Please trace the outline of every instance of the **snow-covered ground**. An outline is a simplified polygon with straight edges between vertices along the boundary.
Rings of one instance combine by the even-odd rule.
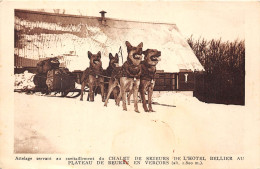
[[[149,113],[145,113],[140,102],[139,107],[140,113],[135,113],[133,103],[128,106],[128,111],[123,111],[121,106],[119,107],[115,105],[114,100],[110,99],[108,107],[104,107],[99,94],[95,98],[95,102],[87,102],[87,92],[84,96],[84,101],[80,101],[79,97],[75,98],[64,98],[52,96],[47,96],[39,93],[28,95],[24,93],[14,93],[14,153],[26,153],[49,154],[53,153],[72,154],[83,154],[86,156],[101,156],[106,157],[115,155],[132,156],[166,156],[170,157],[186,155],[193,156],[217,155],[226,156],[239,155],[244,153],[246,130],[245,120],[248,116],[246,107],[242,106],[213,104],[208,104],[200,101],[194,97],[185,95],[181,93],[169,92],[159,93],[155,91],[153,101],[154,102],[153,109],[157,112]],[[34,87],[31,81],[33,74],[27,72],[15,76],[15,89],[21,88]],[[209,163],[211,168],[215,163]]]
[[[33,76],[34,78],[35,74],[31,73],[26,70],[24,73],[19,74],[15,74],[14,88],[17,89],[21,89],[28,88],[30,89],[36,86],[34,84],[33,81]]]
[[[84,101],[80,101],[79,98],[64,98],[32,95],[28,95],[21,93],[15,93],[15,126],[14,130],[15,134],[15,140],[14,151],[17,153],[76,153],[99,154],[113,154],[118,155],[123,152],[128,155],[148,154],[149,155],[174,155],[174,153],[195,154],[203,154],[203,152],[213,152],[217,154],[238,154],[242,153],[243,142],[242,138],[245,129],[243,124],[244,110],[242,106],[207,104],[199,101],[195,98],[177,93],[171,93],[169,92],[153,100],[158,103],[177,106],[173,107],[158,105],[153,105],[155,113],[145,113],[140,102],[139,105],[140,114],[134,112],[133,103],[128,107],[128,111],[123,111],[121,106],[117,107],[114,103],[114,100],[110,100],[107,108],[103,106],[100,95],[95,96],[95,102],[90,102],[86,101],[86,93]]]

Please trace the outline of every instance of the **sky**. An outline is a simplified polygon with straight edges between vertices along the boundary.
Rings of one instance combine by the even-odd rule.
[[[194,38],[216,39],[220,38],[225,41],[232,41],[236,39],[245,39],[245,10],[250,10],[250,6],[249,3],[243,2],[228,2],[204,1],[194,2],[188,1],[184,2],[156,1],[151,1],[147,2],[141,1],[129,1],[127,2],[119,1],[117,2],[78,2],[72,7],[71,5],[64,3],[61,9],[65,9],[67,14],[80,14],[90,16],[100,16],[99,11],[104,10],[107,12],[106,17],[128,20],[147,21],[153,22],[175,23],[178,27],[185,38],[189,38],[192,34]],[[56,7],[61,3],[57,3],[52,7]]]
[[[125,19],[147,21],[158,22],[175,23],[186,38],[192,35],[196,38],[202,37],[208,39],[217,38],[221,38],[225,40],[233,40],[237,38],[244,39],[244,12],[243,5],[235,3],[219,2],[148,2],[142,2],[138,3],[128,2],[127,5],[118,4],[111,6],[104,6],[103,8],[108,12],[107,15],[109,17],[121,18]]]

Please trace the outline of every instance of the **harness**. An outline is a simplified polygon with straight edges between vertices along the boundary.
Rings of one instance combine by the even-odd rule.
[[[104,71],[104,75],[109,77],[109,75],[110,77],[112,73],[116,68],[117,67],[113,65],[109,65],[107,69],[105,70]]]
[[[86,74],[86,75],[83,80],[82,78],[82,82],[83,81],[87,79],[89,75],[91,75],[95,77],[97,80],[98,77],[103,75],[104,71],[102,68],[101,66],[101,68],[97,70],[92,68],[93,67],[89,67],[85,70]]]
[[[143,61],[142,60],[141,65],[142,70],[141,79],[149,81],[154,81],[155,78],[156,68],[155,66],[147,64],[148,63]]]
[[[141,73],[141,64],[140,64],[137,66],[129,62],[131,61],[127,60],[123,65],[121,71],[121,76],[124,77],[139,79],[140,79]]]

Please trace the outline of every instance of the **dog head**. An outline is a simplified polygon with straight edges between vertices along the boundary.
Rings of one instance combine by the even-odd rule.
[[[115,54],[115,58],[110,52],[109,54],[109,66],[113,68],[120,66],[119,65],[119,58],[117,53]]]
[[[148,49],[142,53],[145,55],[144,60],[148,65],[152,65],[153,66],[157,65],[157,64],[161,59],[160,60],[161,53],[162,52],[155,49]]]
[[[48,61],[52,68],[59,68],[60,63],[58,58],[57,57],[53,57],[55,58],[52,58]]]
[[[88,56],[90,60],[90,66],[95,68],[99,68],[102,67],[101,56],[101,52],[100,51],[96,54],[92,54],[89,50],[88,52]]]
[[[127,59],[133,63],[135,65],[139,65],[142,59],[142,54],[143,50],[142,52],[143,43],[141,42],[137,47],[133,47],[127,40],[126,43],[128,55],[128,58]]]

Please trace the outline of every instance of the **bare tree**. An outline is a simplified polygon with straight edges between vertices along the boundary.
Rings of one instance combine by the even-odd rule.
[[[197,57],[205,69],[204,78],[205,84],[204,88],[198,90],[203,90],[204,97],[206,102],[224,103],[231,104],[244,104],[245,72],[245,44],[244,40],[236,40],[233,42],[223,42],[221,39],[217,40],[213,39],[209,41],[199,38],[198,40],[194,40],[192,36],[187,40]]]

